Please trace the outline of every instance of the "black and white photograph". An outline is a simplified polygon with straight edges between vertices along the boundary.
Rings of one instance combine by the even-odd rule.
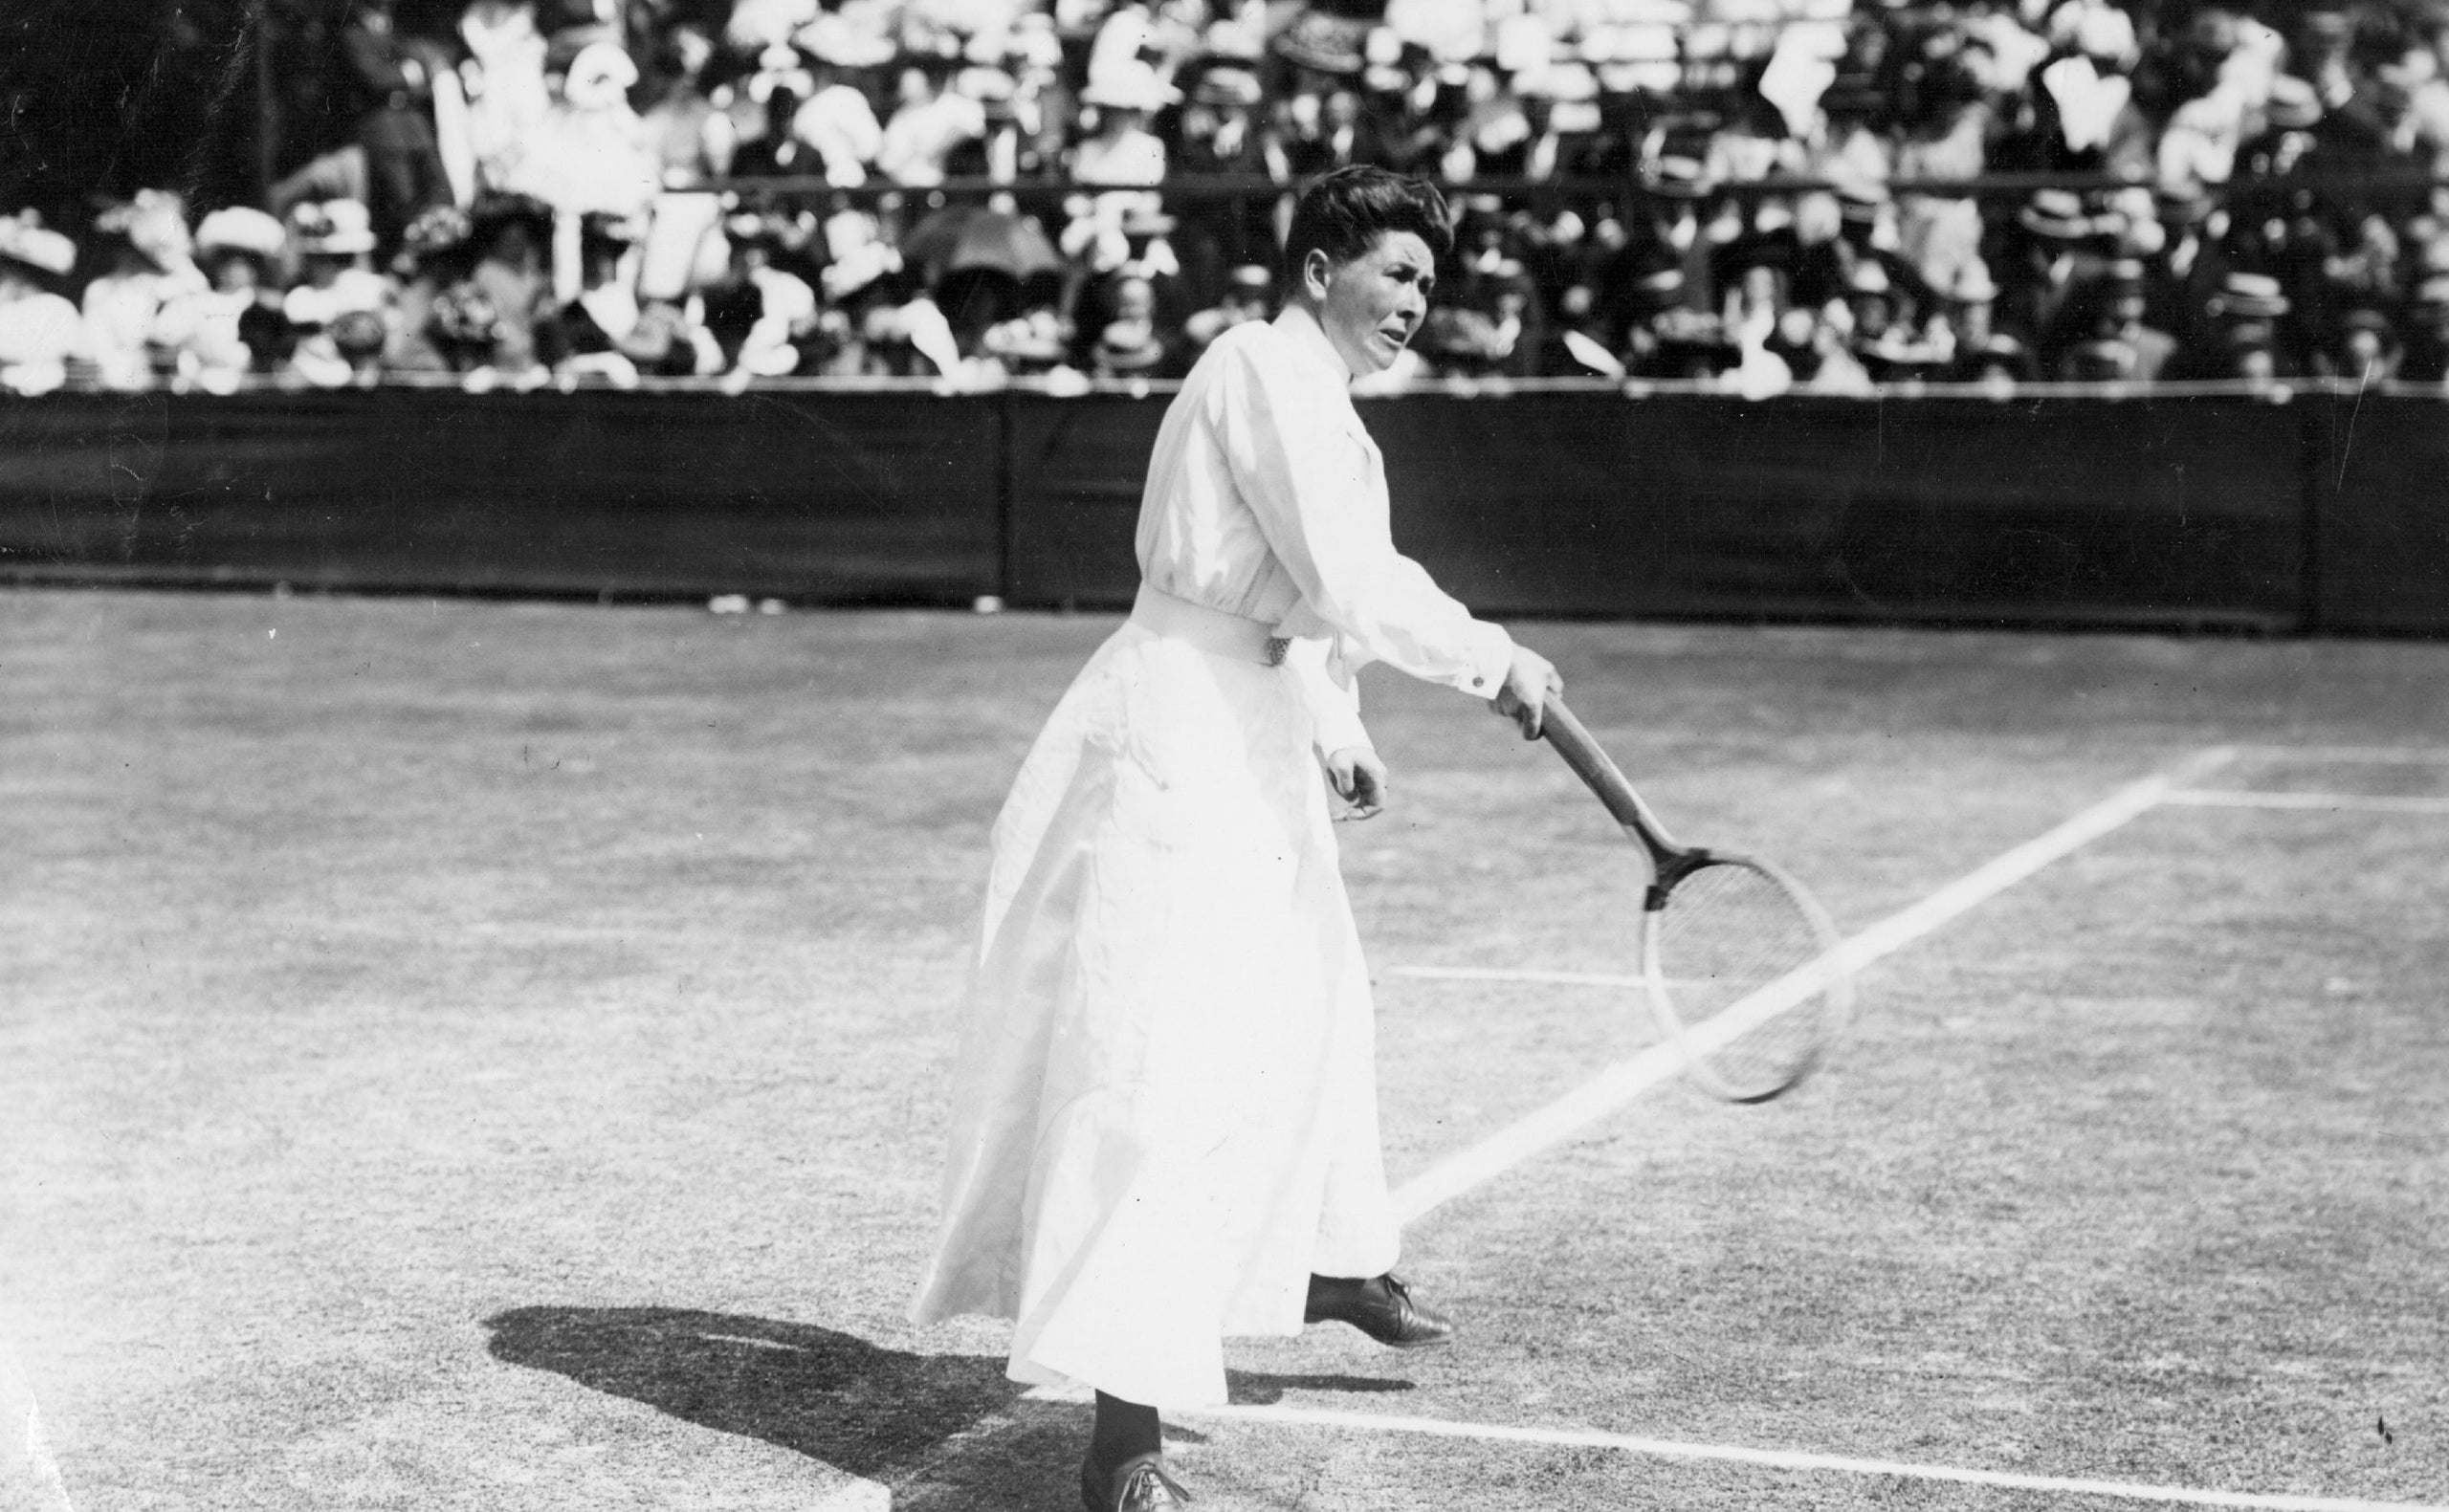
[[[2449,1512],[2449,0],[5,0],[0,52],[0,1512]]]

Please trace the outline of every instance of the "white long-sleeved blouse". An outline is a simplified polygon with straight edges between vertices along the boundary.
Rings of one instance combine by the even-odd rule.
[[[1136,549],[1143,581],[1161,592],[1219,611],[1271,625],[1295,641],[1287,659],[1301,675],[1322,750],[1367,743],[1358,722],[1353,674],[1371,660],[1483,697],[1494,697],[1511,663],[1513,643],[1502,627],[1475,619],[1393,545],[1383,461],[1348,395],[1351,373],[1312,314],[1296,304],[1269,322],[1244,324],[1219,337],[1190,374],[1160,425],[1137,525]]]

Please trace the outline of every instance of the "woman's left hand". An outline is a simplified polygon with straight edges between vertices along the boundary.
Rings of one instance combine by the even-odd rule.
[[[1350,806],[1336,820],[1368,820],[1382,811],[1385,802],[1388,776],[1386,765],[1372,747],[1352,745],[1332,753],[1327,759],[1327,776],[1335,793]]]

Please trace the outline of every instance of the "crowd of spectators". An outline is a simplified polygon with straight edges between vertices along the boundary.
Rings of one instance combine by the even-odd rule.
[[[354,0],[332,66],[355,97],[353,132],[271,186],[264,205],[197,207],[164,189],[102,207],[72,236],[28,213],[0,220],[0,385],[234,388],[252,381],[331,387],[419,373],[474,387],[688,377],[905,376],[960,383],[1176,377],[1217,332],[1272,310],[1283,186],[1345,163],[1378,163],[1446,185],[1457,239],[1429,324],[1385,387],[1427,377],[1687,379],[1754,396],[1940,382],[2271,380],[2300,375],[2440,383],[2449,360],[2449,8],[2311,0],[2284,9],[2074,0],[1361,0],[1367,8],[1246,0],[472,0],[450,26],[415,31],[385,0]]]

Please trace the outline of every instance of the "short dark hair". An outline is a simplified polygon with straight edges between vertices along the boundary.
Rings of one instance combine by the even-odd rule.
[[[1339,265],[1367,254],[1386,232],[1408,231],[1419,235],[1440,259],[1451,253],[1453,235],[1445,200],[1432,184],[1374,166],[1355,165],[1335,170],[1312,182],[1299,196],[1290,228],[1284,257],[1287,279],[1296,287],[1310,251],[1324,251],[1331,263]]]

